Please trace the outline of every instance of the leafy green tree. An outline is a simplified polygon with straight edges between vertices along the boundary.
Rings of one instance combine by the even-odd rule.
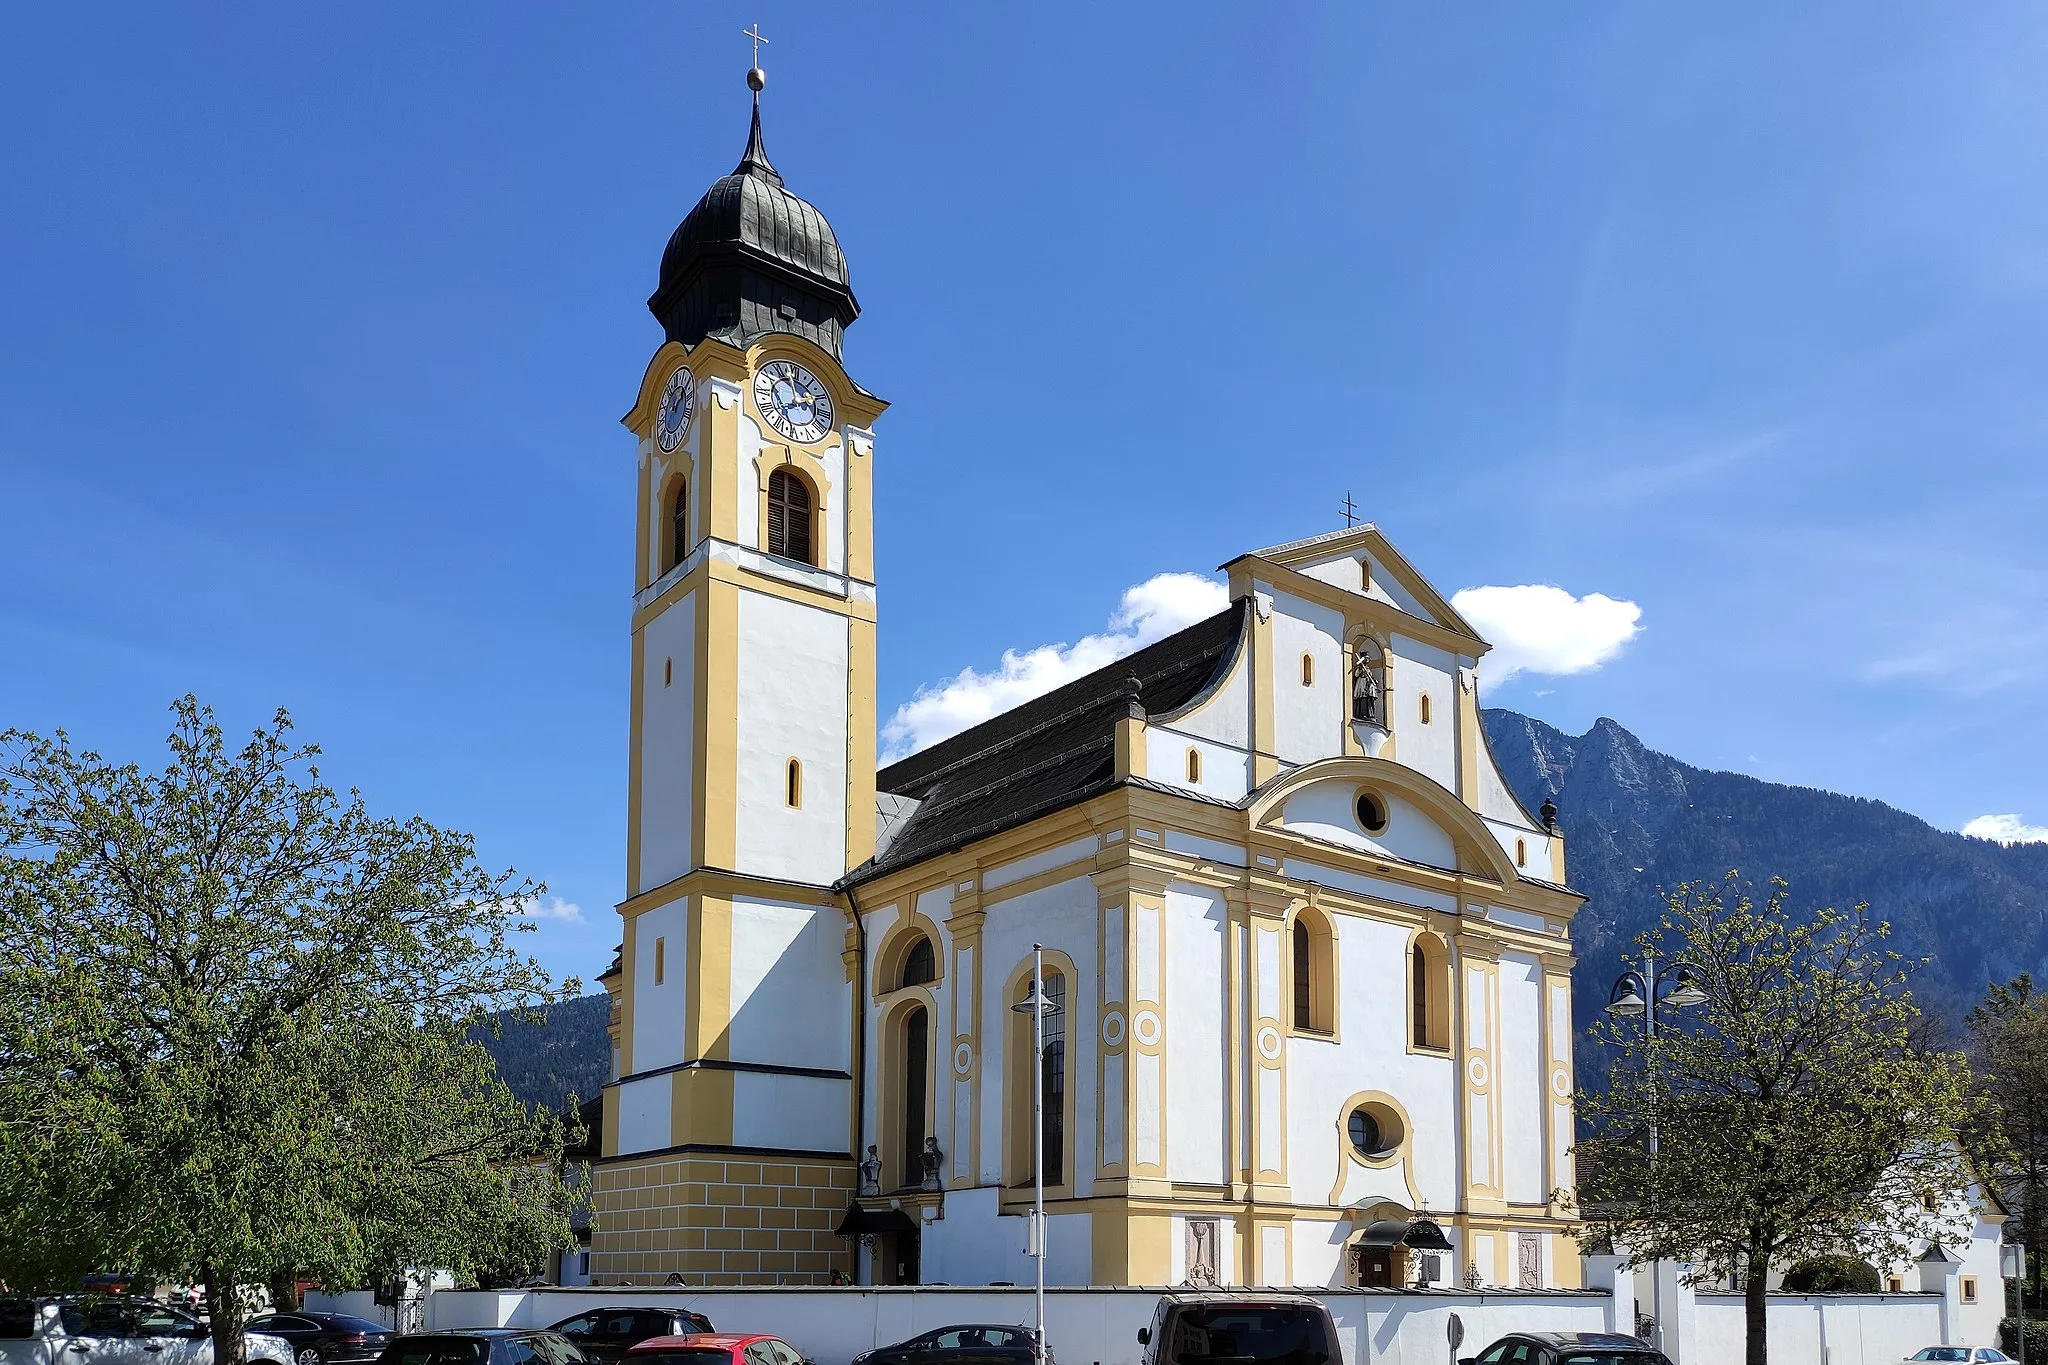
[[[1604,1089],[1579,1095],[1579,1112],[1590,1134],[1579,1143],[1589,1238],[1610,1239],[1637,1262],[1679,1259],[1732,1275],[1745,1285],[1747,1365],[1766,1365],[1766,1278],[1772,1269],[1817,1256],[1847,1254],[1878,1262],[1896,1259],[1903,1238],[1956,1236],[1952,1214],[1940,1210],[1970,1185],[1971,1171],[1956,1138],[1976,1127],[1982,1109],[1961,1054],[1919,1051],[1911,1038],[1916,1017],[1902,960],[1883,946],[1888,931],[1861,907],[1797,915],[1789,908],[1786,883],[1775,881],[1761,904],[1732,872],[1721,885],[1685,884],[1672,893],[1659,925],[1638,946],[1687,965],[1707,999],[1691,1008],[1661,1011],[1654,1043],[1635,1022],[1606,1018],[1594,1027],[1615,1058]],[[1647,1137],[1652,1120],[1659,1138],[1655,1153]]]
[[[298,1274],[351,1283],[408,1263],[465,1269],[572,1245],[563,1122],[516,1103],[467,1029],[494,1013],[552,998],[546,974],[509,945],[521,902],[540,888],[480,866],[471,839],[425,822],[377,818],[321,782],[312,746],[294,746],[284,712],[237,751],[229,747],[211,712],[189,696],[176,703],[167,765],[153,773],[74,749],[66,735],[0,734],[0,1277],[17,1289],[70,1287],[85,1270],[109,1268],[205,1284],[220,1365],[244,1361],[242,1286]]]
[[[1986,1166],[2000,1193],[2020,1209],[2017,1232],[2026,1250],[2029,1299],[2038,1304],[2041,1285],[2040,1259],[2048,1241],[2048,1137],[2048,1000],[2036,992],[2031,975],[2023,974],[2006,983],[1992,983],[1983,1001],[1966,1017],[1998,1156]]]

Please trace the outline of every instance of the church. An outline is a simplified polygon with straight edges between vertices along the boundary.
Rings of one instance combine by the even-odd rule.
[[[764,147],[757,69],[753,121],[738,168],[712,184],[669,239],[649,307],[664,331],[625,419],[638,450],[623,946],[610,971],[612,1071],[593,1186],[592,1280],[607,1284],[1027,1283],[1035,1147],[1042,1143],[1050,1285],[1575,1286],[1570,926],[1577,908],[1552,807],[1530,813],[1502,781],[1479,721],[1478,674],[1489,645],[1372,524],[1244,552],[1226,564],[1227,610],[886,768],[877,765],[875,497],[890,481],[875,429],[887,405],[850,376],[842,351],[859,309],[833,228],[785,184]],[[1044,1044],[1035,1067],[1028,994],[1042,947]]]

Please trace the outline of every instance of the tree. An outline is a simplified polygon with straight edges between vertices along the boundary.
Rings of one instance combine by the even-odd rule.
[[[2048,1242],[2048,1187],[2048,1066],[2048,1001],[2036,993],[2031,976],[2025,973],[2007,983],[1992,983],[1985,998],[1967,1018],[1997,1156],[1987,1167],[1999,1188],[2019,1206],[2018,1232],[2025,1247],[2029,1286],[2038,1291],[2041,1279],[2039,1259]]]
[[[66,735],[0,734],[0,1276],[17,1289],[72,1286],[81,1272],[102,1267],[205,1284],[220,1365],[243,1362],[242,1302],[235,1287],[300,1273],[347,1283],[408,1263],[468,1267],[571,1245],[571,1191],[561,1175],[564,1123],[514,1101],[467,1028],[494,1013],[552,998],[546,974],[509,946],[520,903],[541,889],[479,865],[471,839],[424,821],[372,818],[357,792],[344,799],[321,781],[312,746],[294,747],[285,713],[232,752],[211,712],[189,696],[175,703],[168,765],[154,774],[74,750]]]
[[[1672,893],[1660,924],[1637,942],[1664,960],[1684,962],[1707,999],[1691,1009],[1662,1011],[1654,1044],[1641,1029],[1609,1017],[1594,1027],[1615,1058],[1605,1090],[1581,1093],[1578,1108],[1590,1134],[1580,1142],[1589,1238],[1610,1239],[1636,1262],[1679,1259],[1732,1275],[1745,1286],[1747,1365],[1766,1365],[1765,1295],[1769,1270],[1815,1256],[1847,1254],[1874,1261],[1896,1260],[1908,1238],[1955,1236],[1953,1201],[1972,1179],[1957,1136],[1973,1130],[1980,1109],[1962,1056],[1913,1047],[1914,1008],[1902,960],[1883,946],[1887,930],[1861,907],[1796,916],[1780,880],[1760,905],[1733,872],[1721,885],[1685,884]],[[1646,1139],[1653,1119],[1660,1139],[1655,1153]]]

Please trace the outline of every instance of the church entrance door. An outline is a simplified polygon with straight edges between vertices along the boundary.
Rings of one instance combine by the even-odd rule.
[[[921,1234],[914,1229],[887,1234],[884,1240],[884,1275],[880,1280],[881,1284],[916,1285],[921,1283]]]
[[[1383,1288],[1399,1288],[1404,1284],[1405,1254],[1403,1248],[1357,1247],[1354,1252],[1356,1259],[1356,1283],[1362,1287]]]

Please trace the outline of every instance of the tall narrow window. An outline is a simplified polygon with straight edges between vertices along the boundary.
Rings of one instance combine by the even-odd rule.
[[[802,771],[800,761],[793,757],[788,760],[786,774],[786,804],[792,808],[800,808],[802,803]]]
[[[1419,699],[1419,715],[1420,723],[1426,725],[1430,724],[1432,719],[1432,701],[1428,693],[1423,693]]]
[[[1413,1020],[1413,1037],[1415,1045],[1425,1047],[1431,1045],[1429,1025],[1430,987],[1428,962],[1424,947],[1419,940],[1412,951],[1412,980],[1411,989]]]
[[[659,985],[663,984],[665,979],[665,938],[657,936],[654,946],[654,984]]]
[[[905,1015],[902,1037],[903,1097],[902,1125],[903,1141],[903,1185],[911,1187],[919,1185],[923,1178],[921,1155],[925,1142],[929,1060],[928,1055],[929,1022],[926,1010],[920,1005],[912,1008]]]
[[[1312,654],[1305,652],[1301,657],[1301,682],[1303,686],[1314,686],[1314,659]]]
[[[1199,783],[1202,778],[1202,760],[1200,750],[1191,747],[1187,752],[1187,780],[1192,783]]]
[[[768,549],[770,554],[808,564],[815,563],[812,545],[812,500],[808,486],[796,475],[785,469],[778,469],[770,477],[768,489]]]
[[[1045,998],[1055,1009],[1045,1017],[1042,1062],[1043,1107],[1042,1124],[1045,1175],[1049,1184],[1062,1184],[1064,1167],[1065,1063],[1065,990],[1063,974],[1048,972],[1044,979]]]
[[[670,512],[670,551],[668,567],[672,568],[681,563],[688,553],[691,545],[689,521],[688,489],[686,480],[678,480]]]
[[[1527,862],[1527,845],[1525,839],[1518,838],[1516,842],[1515,860],[1517,867],[1525,867]]]
[[[1298,1029],[1313,1029],[1313,948],[1310,930],[1303,920],[1297,916],[1292,929],[1293,1000],[1294,1026]]]
[[[1411,950],[1411,1037],[1413,1046],[1441,1052],[1450,1047],[1450,1003],[1451,981],[1448,946],[1442,938],[1432,932],[1417,935]]]
[[[665,658],[664,667],[664,687],[671,686],[673,678],[673,661],[672,657]]]

